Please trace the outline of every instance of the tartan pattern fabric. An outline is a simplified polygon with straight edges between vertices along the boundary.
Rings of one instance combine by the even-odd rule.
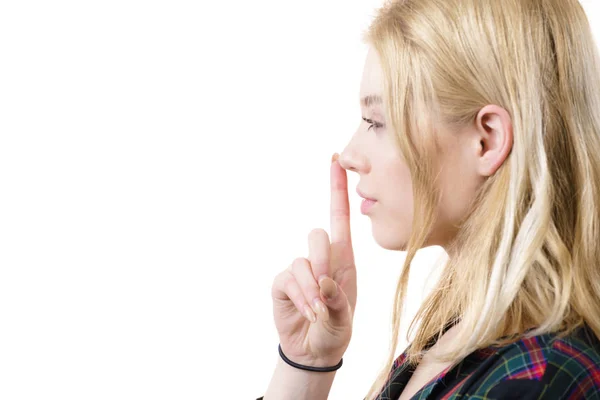
[[[562,400],[600,400],[600,342],[586,325],[563,338],[559,338],[554,334],[549,333],[519,340],[506,346],[480,349],[470,354],[454,367],[443,371],[412,396],[410,400],[445,400],[449,399],[502,400],[516,399],[523,400],[543,399]],[[415,369],[404,364],[406,350],[393,363],[390,378],[378,396],[376,400],[397,400]]]
[[[443,371],[412,396],[410,400],[448,400],[455,399],[490,400],[600,400],[600,341],[589,327],[584,325],[566,337],[560,338],[551,333],[521,339],[503,347],[490,347],[477,350],[467,356],[458,364]],[[415,370],[404,363],[406,350],[394,362],[390,371],[390,377],[377,397],[376,400],[397,400]],[[427,347],[432,346],[435,342],[431,340]]]

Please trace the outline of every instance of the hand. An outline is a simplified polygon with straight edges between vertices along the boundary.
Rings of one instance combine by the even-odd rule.
[[[308,258],[297,258],[288,269],[284,270],[275,277],[272,287],[273,308],[275,324],[279,334],[281,349],[289,359],[300,364],[319,367],[333,366],[339,362],[348,347],[352,333],[352,325],[357,295],[357,281],[351,237],[347,177],[346,172],[337,161],[337,153],[330,167],[331,191],[331,243],[326,231],[319,229],[312,230],[308,236],[309,252]],[[322,310],[313,301],[320,301],[324,306]],[[311,314],[316,317],[311,323]]]

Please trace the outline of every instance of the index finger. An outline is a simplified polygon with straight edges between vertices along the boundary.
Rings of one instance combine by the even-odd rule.
[[[331,240],[332,243],[339,242],[351,243],[350,218],[350,214],[348,194],[348,187],[346,170],[342,168],[337,160],[339,156],[336,152],[332,158],[332,162],[330,170],[331,196],[330,214]]]

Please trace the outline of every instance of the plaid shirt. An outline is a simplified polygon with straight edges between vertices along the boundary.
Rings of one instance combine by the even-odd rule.
[[[530,400],[537,399],[560,400],[600,400],[600,341],[586,325],[561,340],[554,334],[545,334],[520,340],[503,347],[490,347],[473,352],[456,365],[443,371],[412,396],[411,400],[475,399],[480,400]],[[406,351],[394,361],[389,378],[376,400],[397,400],[415,370],[404,364]],[[434,345],[433,340],[427,347]]]
[[[538,399],[567,400],[593,399],[600,400],[600,342],[588,326],[583,326],[561,340],[554,334],[544,334],[520,340],[506,346],[480,349],[470,354],[454,367],[443,371],[412,396],[411,400],[454,399],[509,400],[507,399],[523,400]],[[397,400],[415,369],[403,364],[406,351],[393,362],[390,378],[376,400]]]

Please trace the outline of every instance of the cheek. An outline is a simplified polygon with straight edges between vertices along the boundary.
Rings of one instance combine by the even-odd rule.
[[[385,170],[383,177],[382,187],[384,188],[380,210],[380,214],[373,221],[373,235],[378,244],[386,249],[403,250],[406,245],[412,228],[413,208],[413,201],[412,184],[408,167],[398,162],[389,165]]]
[[[409,222],[412,220],[413,208],[413,201],[412,182],[409,170],[404,164],[397,162],[389,166],[386,170],[385,176],[389,178],[383,183],[387,186],[386,207],[395,220],[400,220],[403,222]]]

